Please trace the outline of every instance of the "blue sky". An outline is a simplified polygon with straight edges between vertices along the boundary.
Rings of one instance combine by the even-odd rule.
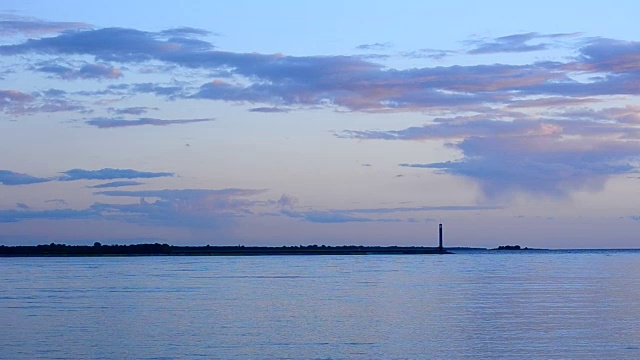
[[[0,226],[0,244],[30,244],[46,242],[91,243],[169,242],[173,244],[252,245],[342,244],[436,245],[437,224],[443,221],[448,245],[493,246],[504,244],[559,248],[636,247],[640,225],[638,160],[640,153],[640,47],[635,2],[585,7],[576,2],[539,2],[530,5],[501,2],[431,4],[420,2],[236,2],[218,5],[209,1],[159,4],[155,2],[7,1],[0,8]]]

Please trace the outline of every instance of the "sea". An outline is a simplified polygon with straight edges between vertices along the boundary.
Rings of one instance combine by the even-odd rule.
[[[272,256],[206,257],[44,257],[0,258],[0,358],[5,359],[640,359],[640,250],[460,251],[451,255]]]

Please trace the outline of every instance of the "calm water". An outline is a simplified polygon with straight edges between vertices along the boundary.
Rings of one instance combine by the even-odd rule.
[[[58,358],[159,359],[184,358],[223,359],[444,359],[513,358],[640,359],[640,252],[594,252],[508,253],[471,253],[440,256],[432,255],[217,257],[38,258],[0,258],[0,357],[10,359]]]

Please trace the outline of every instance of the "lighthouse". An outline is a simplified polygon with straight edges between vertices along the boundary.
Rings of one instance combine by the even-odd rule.
[[[439,251],[443,251],[443,231],[442,224],[439,224],[439,245],[438,247]]]

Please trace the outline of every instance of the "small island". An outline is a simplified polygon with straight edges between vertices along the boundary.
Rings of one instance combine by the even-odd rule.
[[[498,248],[490,249],[493,250],[505,250],[510,251],[527,250],[531,250],[527,247],[522,248],[520,245],[501,245],[503,246],[498,246]]]
[[[247,256],[270,255],[351,255],[400,254],[404,255],[417,254],[451,254],[443,248],[437,247],[411,247],[389,246],[364,246],[348,245],[342,246],[308,245],[274,247],[252,246],[177,246],[156,243],[152,244],[106,245],[97,242],[92,246],[82,245],[50,244],[31,246],[8,246],[0,245],[0,257],[40,257],[47,256],[51,257],[60,256]]]

